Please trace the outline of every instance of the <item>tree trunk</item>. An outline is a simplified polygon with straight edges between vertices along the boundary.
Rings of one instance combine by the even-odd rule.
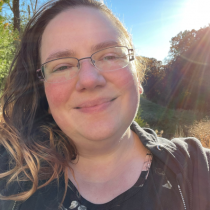
[[[14,30],[18,30],[20,33],[20,15],[19,4],[19,0],[13,0],[13,7],[14,21],[13,19],[14,26]]]

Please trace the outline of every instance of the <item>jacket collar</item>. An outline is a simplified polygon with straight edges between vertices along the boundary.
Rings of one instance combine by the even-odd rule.
[[[183,172],[183,170],[185,170],[187,166],[187,163],[186,158],[189,158],[189,155],[186,149],[181,151],[176,144],[169,140],[161,137],[158,137],[156,133],[151,129],[146,128],[142,128],[134,121],[131,125],[131,130],[135,132],[138,136],[141,141],[146,148],[151,151],[152,154],[160,160],[176,174],[184,173]]]

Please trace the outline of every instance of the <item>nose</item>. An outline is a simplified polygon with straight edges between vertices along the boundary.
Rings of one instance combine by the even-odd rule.
[[[80,70],[78,75],[78,79],[76,85],[76,90],[80,91],[83,90],[92,90],[96,88],[105,86],[106,82],[106,81],[104,77],[100,72],[100,70],[96,69],[96,68],[91,61],[91,59],[90,59],[86,58],[88,59],[83,59],[78,62],[80,62],[79,67],[80,65]]]

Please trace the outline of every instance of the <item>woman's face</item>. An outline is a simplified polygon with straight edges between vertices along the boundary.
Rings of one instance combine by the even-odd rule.
[[[138,106],[139,100],[138,85],[134,70],[129,65],[125,68],[109,72],[101,72],[92,65],[89,58],[81,61],[81,67],[77,76],[72,79],[59,83],[44,83],[46,96],[49,104],[50,111],[54,119],[63,132],[69,136],[75,143],[86,140],[98,141],[114,137],[118,138],[122,136],[128,128],[134,117]],[[116,28],[106,16],[96,9],[84,7],[79,7],[62,12],[49,22],[43,34],[41,44],[41,60],[43,64],[50,57],[55,56],[64,52],[67,54],[74,54],[70,57],[75,57],[79,59],[85,57],[90,57],[96,50],[111,46],[116,46],[120,45],[120,35]]]

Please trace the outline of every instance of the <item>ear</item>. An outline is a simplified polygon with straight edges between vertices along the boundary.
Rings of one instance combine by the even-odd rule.
[[[140,82],[138,85],[139,93],[142,94],[143,94],[143,88]]]
[[[143,94],[143,88],[138,78],[137,77],[138,89],[140,94]]]

